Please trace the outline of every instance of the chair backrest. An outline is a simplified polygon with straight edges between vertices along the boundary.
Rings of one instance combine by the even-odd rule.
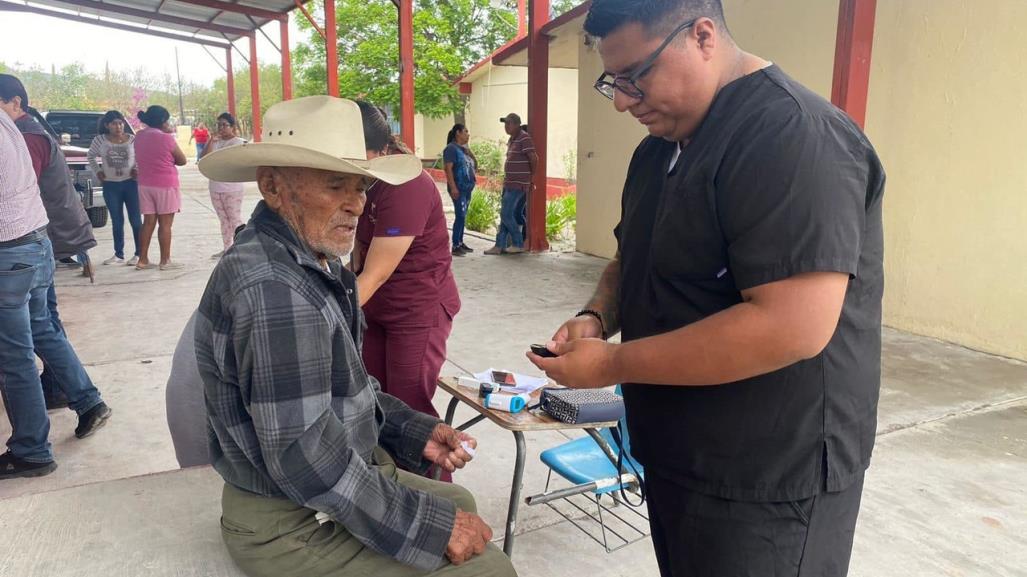
[[[626,467],[628,458],[641,472],[641,465],[637,463],[631,455],[631,448],[630,437],[626,422],[626,417],[622,417],[619,421],[620,428],[623,447],[626,456],[625,465]],[[614,450],[616,452],[621,451],[612,434],[609,428],[600,430],[601,435]],[[622,395],[621,385],[617,384],[615,390],[615,394]]]

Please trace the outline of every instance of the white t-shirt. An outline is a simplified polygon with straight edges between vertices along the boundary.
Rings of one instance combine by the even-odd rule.
[[[209,191],[212,193],[242,193],[244,187],[243,183],[228,183],[211,180],[209,183]],[[245,140],[239,137],[235,137],[228,140],[217,139],[209,141],[208,145],[211,149],[204,157],[215,153],[221,149],[239,145],[245,143]]]
[[[106,134],[102,134],[94,137],[87,154],[87,158],[95,175],[102,170],[106,181],[115,182],[123,182],[132,178],[131,173],[135,166],[134,135],[129,135],[125,143],[113,143]],[[97,161],[98,157],[103,163],[102,168]]]

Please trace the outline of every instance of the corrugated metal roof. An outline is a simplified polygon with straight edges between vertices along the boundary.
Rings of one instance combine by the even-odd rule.
[[[54,10],[60,12],[132,25],[141,28],[140,33],[149,28],[213,40],[236,40],[273,20],[273,14],[285,14],[297,7],[293,0],[41,0],[20,0],[19,4]]]

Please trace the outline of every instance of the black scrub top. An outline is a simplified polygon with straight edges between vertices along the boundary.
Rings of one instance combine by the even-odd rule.
[[[718,94],[705,120],[670,168],[677,144],[648,136],[637,148],[630,164],[622,198],[622,218],[615,231],[620,254],[619,314],[624,342],[675,330],[742,302],[740,291],[803,273],[831,271],[850,275],[838,328],[826,348],[815,357],[758,377],[716,386],[662,386],[633,383],[623,387],[633,451],[648,470],[692,490],[729,499],[752,501],[787,501],[844,489],[867,469],[874,441],[880,374],[883,273],[882,198],[885,174],[871,143],[849,117],[772,65],[728,84]]]

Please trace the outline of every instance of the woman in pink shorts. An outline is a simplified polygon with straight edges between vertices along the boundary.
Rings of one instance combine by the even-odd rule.
[[[171,261],[172,224],[176,213],[181,210],[181,198],[177,166],[185,166],[187,159],[175,140],[172,128],[169,123],[170,115],[166,108],[154,104],[145,111],[138,112],[137,117],[147,126],[135,135],[135,153],[137,166],[140,210],[143,216],[143,224],[140,234],[139,259],[136,267],[141,270],[155,267],[148,259],[149,246],[154,232],[157,228],[160,251],[159,270],[179,269],[182,265]]]

